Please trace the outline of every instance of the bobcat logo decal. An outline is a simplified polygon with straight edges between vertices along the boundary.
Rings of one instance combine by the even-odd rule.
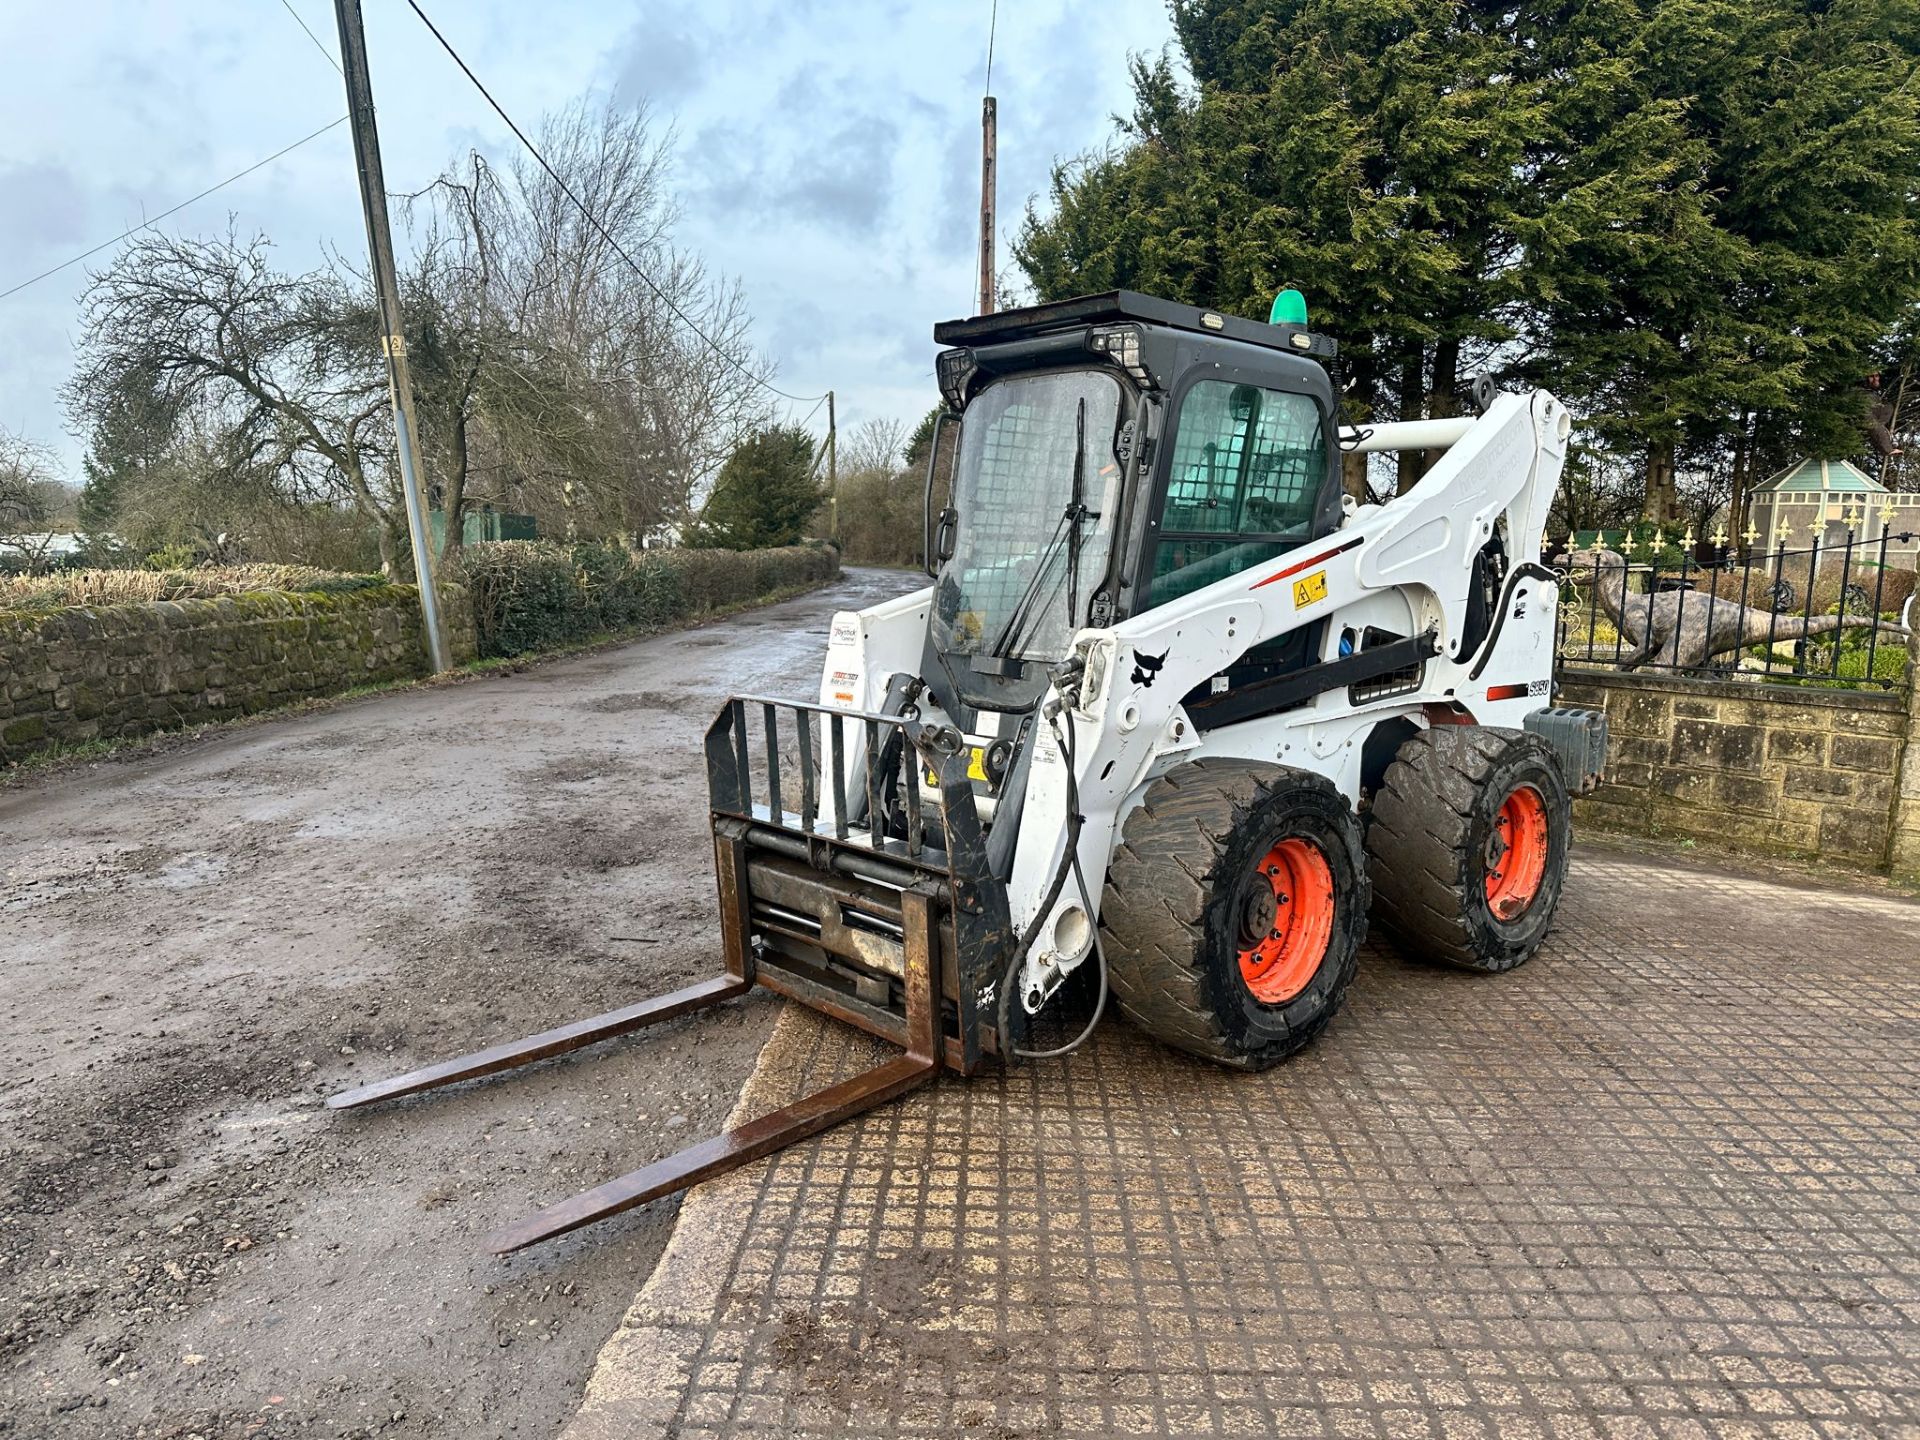
[[[1131,675],[1131,683],[1150,689],[1171,652],[1165,650],[1157,657],[1146,654],[1136,649],[1133,653],[1134,657],[1134,668]]]

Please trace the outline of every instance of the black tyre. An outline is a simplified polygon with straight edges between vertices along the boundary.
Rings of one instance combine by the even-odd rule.
[[[1405,953],[1481,972],[1503,972],[1521,965],[1537,950],[1552,923],[1564,884],[1571,833],[1570,798],[1557,758],[1544,740],[1520,730],[1479,726],[1435,726],[1404,742],[1374,796],[1366,840],[1376,920]]]
[[[1180,765],[1149,787],[1143,804],[1128,817],[1108,870],[1102,914],[1113,997],[1130,1021],[1171,1046],[1235,1068],[1257,1070],[1273,1065],[1310,1043],[1336,1013],[1353,976],[1370,903],[1360,827],[1346,800],[1328,780],[1307,772],[1257,762],[1205,759]]]

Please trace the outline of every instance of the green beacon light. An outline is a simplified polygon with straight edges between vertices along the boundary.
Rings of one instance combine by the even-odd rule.
[[[1308,315],[1306,303],[1303,293],[1295,287],[1289,286],[1280,291],[1274,300],[1269,317],[1269,324],[1283,324],[1305,328],[1308,324]]]

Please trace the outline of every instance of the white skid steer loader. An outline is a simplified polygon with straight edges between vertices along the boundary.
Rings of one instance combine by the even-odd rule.
[[[1551,925],[1566,872],[1571,795],[1597,784],[1606,741],[1603,715],[1551,706],[1558,578],[1536,561],[1571,424],[1553,396],[1475,390],[1476,416],[1343,430],[1336,424],[1331,341],[1308,330],[1297,292],[1284,292],[1268,325],[1120,291],[936,326],[943,413],[927,475],[928,589],[833,620],[818,704],[738,696],[721,709],[706,742],[726,971],[685,990],[335,1098],[351,1107],[527,1063],[765,986],[904,1046],[900,1059],[506,1227],[494,1248],[514,1249],[671,1192],[857,1114],[949,1069],[1066,1052],[1031,1049],[1033,1021],[1075,971],[1094,966],[1097,1025],[1110,992],[1127,1019],[1174,1047],[1243,1070],[1273,1065],[1314,1039],[1342,1003],[1370,917],[1407,952],[1480,972],[1508,971],[1533,955]],[[1343,452],[1437,451],[1420,482],[1384,504],[1356,504],[1342,494]]]

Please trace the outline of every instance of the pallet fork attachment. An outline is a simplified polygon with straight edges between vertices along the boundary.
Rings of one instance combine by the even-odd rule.
[[[955,836],[978,840],[964,763],[895,717],[843,714],[785,702],[734,699],[709,731],[708,753],[725,972],[669,994],[331,1096],[330,1109],[352,1109],[520,1068],[744,995],[758,983],[904,1046],[904,1055],[509,1224],[488,1237],[492,1252],[506,1254],[691,1187],[860,1115],[935,1079],[945,1065],[971,1071],[981,1054],[974,1006],[958,983],[954,936],[957,916],[983,910],[977,881],[955,882]],[[921,802],[913,757],[922,755],[935,782],[941,850],[931,848],[918,821],[909,841],[865,838],[849,821],[842,726],[858,722],[867,743],[855,759],[869,813],[904,819],[904,806]],[[796,713],[803,795],[798,815],[780,804],[780,738],[774,706]],[[764,706],[768,805],[758,805],[746,741],[746,705]],[[831,732],[832,785],[816,785],[812,724]],[[943,991],[955,998],[960,1037],[943,1033]],[[891,746],[880,738],[889,726],[905,743]]]

